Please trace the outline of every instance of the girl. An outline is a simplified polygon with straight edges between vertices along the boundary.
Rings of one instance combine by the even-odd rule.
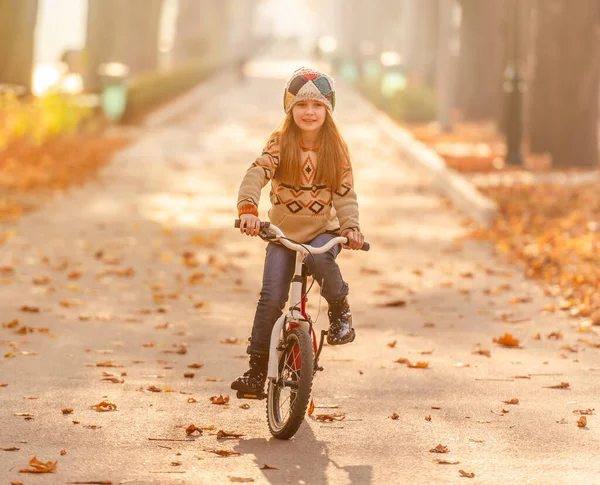
[[[241,233],[256,237],[260,230],[258,207],[261,189],[271,180],[269,220],[294,241],[319,246],[339,235],[346,236],[349,242],[343,248],[359,250],[365,241],[359,229],[357,197],[353,187],[352,170],[348,148],[332,117],[335,101],[334,80],[324,73],[302,67],[287,81],[284,93],[284,108],[286,116],[276,131],[272,134],[261,155],[248,169],[242,181],[238,196],[238,209]],[[262,394],[266,378],[270,337],[273,325],[281,315],[288,297],[290,282],[295,266],[295,252],[279,244],[270,242],[267,246],[262,288],[247,351],[250,355],[250,369],[232,383],[231,388],[248,393]],[[306,258],[308,269],[320,285],[322,294],[329,304],[328,314],[330,323],[327,340],[330,345],[346,344],[354,340],[351,315],[347,299],[348,286],[343,279],[335,259],[341,249],[338,244],[327,253]]]

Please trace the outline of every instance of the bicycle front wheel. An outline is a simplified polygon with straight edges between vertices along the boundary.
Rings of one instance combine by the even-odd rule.
[[[269,381],[267,397],[267,415],[269,428],[273,436],[280,439],[288,439],[296,433],[304,419],[311,393],[313,374],[313,349],[309,335],[300,328],[294,328],[288,333],[284,345],[284,349],[279,358],[279,369],[277,381]]]

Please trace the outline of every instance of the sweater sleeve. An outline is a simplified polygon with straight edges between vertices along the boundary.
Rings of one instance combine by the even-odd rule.
[[[334,191],[332,195],[333,205],[340,224],[340,234],[343,234],[347,231],[353,229],[360,231],[359,218],[359,210],[358,206],[357,195],[354,188],[352,168],[349,163],[344,169],[342,177],[342,182],[340,188]]]
[[[279,163],[279,144],[278,135],[274,135],[267,143],[263,149],[262,153],[248,169],[243,178],[238,193],[237,207],[239,215],[246,214],[253,214],[258,216],[258,207],[262,188],[271,180]]]

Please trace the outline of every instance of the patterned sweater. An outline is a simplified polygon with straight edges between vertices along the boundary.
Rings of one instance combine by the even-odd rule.
[[[302,186],[293,187],[278,180],[276,171],[279,163],[279,137],[276,133],[267,143],[262,153],[247,171],[240,185],[238,196],[238,214],[252,213],[258,216],[258,205],[262,188],[271,180],[269,220],[283,231],[290,239],[303,243],[309,242],[319,234],[329,231],[341,234],[350,229],[360,230],[358,218],[359,214],[357,199],[353,186],[352,170],[350,164],[344,169],[340,190],[334,191],[327,185],[316,185],[315,176],[318,163],[318,151],[302,149]]]

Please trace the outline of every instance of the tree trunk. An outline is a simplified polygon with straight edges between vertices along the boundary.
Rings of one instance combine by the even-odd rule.
[[[506,0],[461,0],[462,16],[460,31],[460,49],[458,63],[457,108],[461,111],[463,119],[472,121],[497,120],[501,119],[503,74],[505,63]]]
[[[108,62],[120,62],[126,64],[132,74],[157,68],[158,62],[158,51],[159,29],[162,7],[162,0],[129,0],[125,2],[121,0],[89,0],[88,7],[86,48],[87,56],[86,90],[97,91],[100,87],[97,71],[100,64]]]
[[[179,10],[176,25],[176,34],[173,52],[173,58],[176,62],[191,58],[207,57],[221,58],[224,62],[229,50],[230,11],[233,5],[230,0],[179,0]]]
[[[424,82],[430,86],[434,87],[438,47],[440,0],[403,0],[401,7],[401,15],[402,19],[401,32],[402,55],[407,73],[410,79],[417,84]]]
[[[37,18],[38,0],[0,0],[0,32],[2,32],[2,42],[0,42],[0,83],[21,85],[29,91],[31,86],[34,52],[34,35]]]
[[[600,3],[596,0],[538,0],[535,12],[536,33],[535,38],[535,52],[529,121],[530,149],[531,153],[550,153],[554,167],[564,167],[577,166],[596,167],[598,163],[598,98],[600,66],[599,61],[599,37],[597,31],[600,15]]]

